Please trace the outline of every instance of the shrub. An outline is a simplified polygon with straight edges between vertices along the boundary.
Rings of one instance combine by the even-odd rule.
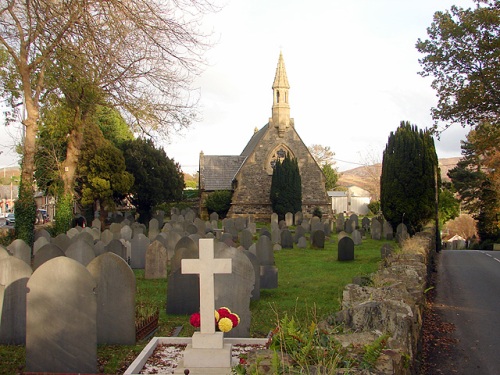
[[[323,213],[322,212],[320,208],[318,207],[316,207],[313,212],[313,216],[315,216],[321,218],[322,218]]]
[[[370,211],[375,215],[377,215],[380,211],[380,201],[370,201],[370,202],[367,206]]]
[[[230,208],[232,197],[232,192],[227,190],[220,190],[222,191],[217,191],[210,193],[206,199],[205,203],[209,214],[216,211],[220,218],[225,218]]]

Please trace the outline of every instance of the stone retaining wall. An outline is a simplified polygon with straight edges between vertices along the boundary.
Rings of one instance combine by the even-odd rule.
[[[375,338],[388,334],[387,346],[382,352],[372,372],[356,372],[352,374],[418,374],[418,359],[425,302],[425,293],[435,252],[432,233],[421,233],[409,239],[403,244],[402,251],[385,259],[379,271],[373,275],[369,286],[350,284],[346,286],[343,292],[342,309],[332,319],[335,324],[343,324],[347,332],[336,336],[343,346],[354,352],[362,350],[364,346],[372,343]]]

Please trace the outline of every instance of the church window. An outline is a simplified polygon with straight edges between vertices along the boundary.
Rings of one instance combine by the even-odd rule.
[[[280,101],[280,93],[278,89],[277,91],[277,103],[281,102]]]
[[[286,155],[286,151],[282,148],[281,148],[274,154],[270,162],[271,167],[274,169],[278,160],[282,162]]]

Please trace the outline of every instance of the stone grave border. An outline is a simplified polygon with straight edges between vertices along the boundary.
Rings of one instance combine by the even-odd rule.
[[[170,345],[191,344],[192,338],[190,337],[153,337],[151,340],[141,352],[138,356],[130,365],[124,373],[124,375],[139,375],[150,356],[153,354],[158,345],[163,344]],[[224,343],[234,345],[266,345],[270,339],[266,338],[224,338]],[[214,369],[193,368],[193,372],[195,370],[205,374],[211,374]],[[227,374],[231,374],[231,368],[227,369]]]

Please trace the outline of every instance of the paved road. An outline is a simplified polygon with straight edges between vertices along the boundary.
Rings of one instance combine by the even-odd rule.
[[[451,360],[453,364],[448,364],[456,374],[479,375],[500,374],[500,252],[488,251],[460,251],[442,251],[439,255],[435,305],[436,310],[445,322],[453,323],[456,328],[451,337],[457,339],[457,343],[452,350]]]

